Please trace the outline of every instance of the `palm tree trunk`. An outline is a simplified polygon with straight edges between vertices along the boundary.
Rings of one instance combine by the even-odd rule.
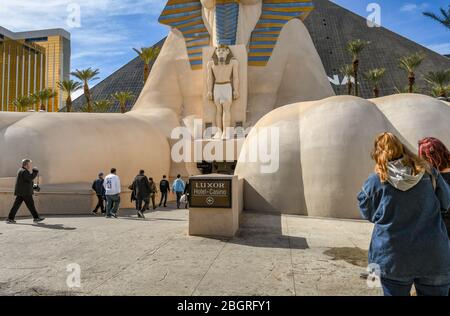
[[[355,96],[359,96],[358,78],[359,62],[359,61],[357,58],[353,63],[354,78],[355,82]]]
[[[72,100],[70,94],[69,95],[67,98],[66,103],[66,108],[67,112],[72,112]]]
[[[122,114],[125,113],[125,104],[124,103],[120,103],[121,112]]]
[[[415,76],[414,72],[410,72],[409,75],[408,79],[409,83],[409,93],[413,93],[414,91],[415,80]]]
[[[144,64],[144,84],[145,84],[148,78],[150,73],[150,69],[149,64]]]
[[[378,98],[379,96],[379,91],[378,87],[374,87],[373,91],[374,93],[375,98]]]
[[[348,78],[349,82],[348,80],[347,87],[347,93],[348,95],[352,95],[352,91],[353,87],[351,80],[351,78]]]
[[[41,103],[40,110],[42,111],[46,111],[46,107],[44,103],[46,103],[42,101]]]
[[[92,112],[93,108],[92,108],[90,92],[89,87],[87,83],[87,81],[84,85],[84,92],[87,104],[87,112],[90,113]]]

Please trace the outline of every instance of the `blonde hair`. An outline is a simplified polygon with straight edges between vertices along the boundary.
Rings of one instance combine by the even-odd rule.
[[[378,135],[375,140],[374,145],[374,149],[371,155],[376,164],[375,167],[375,171],[379,176],[381,182],[386,182],[388,179],[388,162],[402,159],[402,163],[412,169],[414,176],[423,172],[431,173],[431,167],[427,162],[411,152],[394,134],[386,132]]]

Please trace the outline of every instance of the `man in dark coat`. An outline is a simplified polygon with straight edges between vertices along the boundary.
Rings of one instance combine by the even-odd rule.
[[[33,186],[34,185],[33,180],[37,177],[39,172],[37,168],[32,168],[32,161],[29,159],[23,159],[22,162],[22,166],[18,171],[16,180],[15,189],[14,193],[16,197],[13,205],[6,222],[9,224],[16,224],[15,218],[16,214],[23,202],[24,202],[32,215],[35,223],[43,221],[45,219],[40,217],[35,207],[33,196],[34,191]]]
[[[134,192],[135,192],[136,203],[138,211],[138,217],[145,218],[143,213],[146,211],[149,206],[150,201],[151,187],[148,179],[145,175],[145,171],[140,169],[139,175],[136,176],[133,183]],[[144,205],[142,205],[144,201]]]
[[[163,175],[163,179],[161,180],[159,186],[160,186],[161,198],[159,204],[160,208],[164,201],[164,207],[167,207],[166,202],[167,204],[167,198],[168,194],[170,191],[170,184],[168,180],[166,179],[166,175]]]
[[[100,172],[97,179],[93,182],[92,187],[92,188],[95,192],[98,200],[98,202],[95,208],[92,212],[92,213],[97,214],[98,210],[100,209],[102,214],[105,214],[106,212],[104,204],[104,200],[106,199],[105,194],[105,189],[103,185],[104,183],[104,173]]]

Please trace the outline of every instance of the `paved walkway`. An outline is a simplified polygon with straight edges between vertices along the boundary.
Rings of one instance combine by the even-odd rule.
[[[280,216],[255,213],[245,213],[239,237],[229,239],[216,239],[187,236],[188,210],[164,209],[148,214],[146,220],[138,220],[132,211],[122,211],[120,219],[107,219],[100,217],[54,217],[47,219],[43,225],[34,225],[30,219],[19,220],[17,225],[0,224],[0,295],[380,295],[380,289],[369,289],[359,274],[365,270],[367,252],[372,226],[366,222],[318,219],[286,215]],[[69,274],[66,270],[70,263],[77,263],[81,269],[81,288],[68,288],[66,281]]]

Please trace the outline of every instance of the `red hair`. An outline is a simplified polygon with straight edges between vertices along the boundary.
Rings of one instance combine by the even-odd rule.
[[[419,156],[428,161],[432,166],[440,171],[444,170],[450,167],[450,152],[442,142],[438,139],[432,137],[428,137],[419,141]]]

